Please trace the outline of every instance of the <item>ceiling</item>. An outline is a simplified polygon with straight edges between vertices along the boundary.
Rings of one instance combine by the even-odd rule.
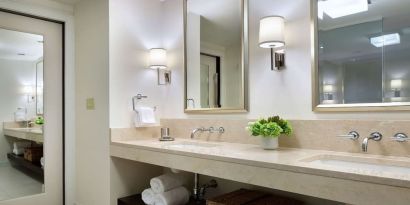
[[[61,3],[74,5],[74,4],[79,2],[80,1],[82,0],[51,0],[53,1],[60,2]]]
[[[43,36],[34,34],[27,33],[8,30],[4,29],[0,29],[0,59],[14,60],[27,61],[36,61],[43,56]]]
[[[187,6],[189,12],[197,14],[201,16],[201,41],[203,41],[225,47],[241,43],[241,23],[242,25],[241,16],[241,1],[235,0],[189,0]]]

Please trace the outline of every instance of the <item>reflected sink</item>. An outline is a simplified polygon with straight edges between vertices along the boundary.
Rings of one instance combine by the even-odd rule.
[[[166,145],[166,147],[171,148],[188,149],[205,148],[211,148],[219,146],[218,144],[207,143],[199,142],[194,142],[185,141],[181,142],[175,142],[171,144]]]
[[[337,168],[348,169],[352,169],[350,168],[369,171],[376,171],[393,173],[397,174],[401,174],[410,175],[410,161],[399,160],[389,159],[383,159],[360,157],[349,156],[335,155],[319,155],[301,160],[315,166],[324,166]]]
[[[7,128],[10,130],[25,132],[37,133],[40,134],[42,133],[42,129],[38,128]]]

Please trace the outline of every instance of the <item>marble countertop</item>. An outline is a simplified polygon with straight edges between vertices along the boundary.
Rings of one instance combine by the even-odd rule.
[[[318,150],[284,148],[280,148],[276,150],[264,150],[257,145],[220,142],[212,142],[193,140],[182,138],[178,138],[174,141],[170,142],[161,142],[156,139],[146,139],[127,141],[112,141],[111,145],[159,152],[201,158],[241,164],[252,166],[282,170],[336,178],[346,179],[400,187],[410,188],[410,170],[410,158],[404,157],[394,157],[364,154]],[[370,167],[362,168],[352,167],[348,165],[338,164],[337,166],[330,164],[313,163],[312,161],[321,159],[330,159],[331,161],[335,159],[349,159],[348,162],[370,164]],[[376,164],[391,165],[403,170],[399,172],[390,169],[376,168],[371,166]]]

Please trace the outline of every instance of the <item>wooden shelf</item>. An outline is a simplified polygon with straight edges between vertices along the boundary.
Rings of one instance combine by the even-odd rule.
[[[42,179],[43,182],[44,176],[44,171],[41,166],[40,164],[33,163],[25,159],[24,158],[23,156],[19,156],[12,153],[8,153],[7,156],[13,166],[17,166],[21,167],[25,169],[31,173],[37,178]]]

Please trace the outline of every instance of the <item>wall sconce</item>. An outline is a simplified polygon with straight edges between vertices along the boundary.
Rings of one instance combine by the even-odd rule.
[[[402,87],[402,80],[400,79],[394,79],[396,80],[391,80],[390,84],[391,88],[394,92],[394,97],[401,97],[401,95],[400,91]]]
[[[35,99],[35,94],[34,90],[35,90],[33,86],[32,86],[26,85],[28,86],[24,86],[22,89],[23,94],[27,97],[27,103],[30,103],[34,101]]]
[[[150,50],[149,62],[149,66],[151,69],[155,69],[157,70],[158,78],[158,85],[163,85],[170,84],[171,82],[171,71],[167,70],[167,52],[165,49],[161,48],[153,48],[151,49]]]
[[[330,84],[327,84],[323,85],[324,100],[333,100],[333,94],[335,91],[335,86]]]
[[[281,70],[285,65],[285,59],[284,48],[285,44],[284,37],[284,18],[280,16],[268,16],[260,19],[259,38],[259,46],[263,48],[270,48],[271,52],[271,70]]]

